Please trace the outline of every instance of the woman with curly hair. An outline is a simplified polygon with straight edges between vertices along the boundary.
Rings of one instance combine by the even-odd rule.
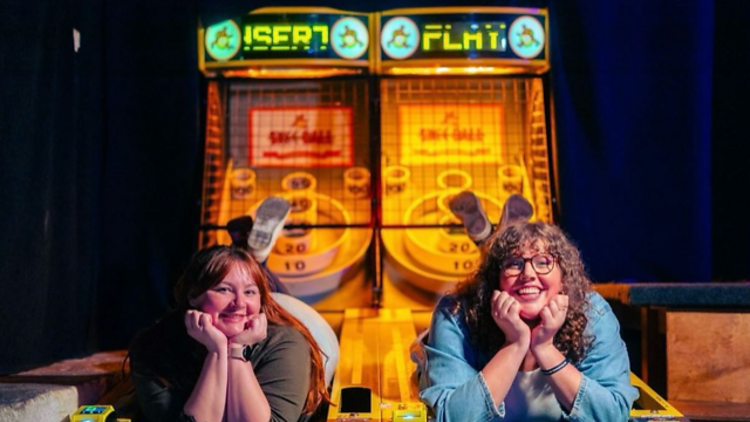
[[[276,302],[270,294],[265,273],[257,262],[247,251],[235,246],[216,246],[198,251],[174,289],[178,306],[153,326],[138,335],[130,348],[131,372],[141,410],[149,421],[207,421],[211,422],[296,421],[315,410],[321,402],[329,401],[320,349],[307,328]]]
[[[522,221],[508,226],[492,235],[484,244],[482,260],[476,272],[440,301],[434,312],[428,337],[424,346],[425,360],[420,368],[420,397],[434,412],[438,422],[503,420],[514,421],[627,421],[631,406],[639,393],[629,382],[629,360],[616,317],[605,300],[591,289],[579,252],[558,227],[543,223]]]

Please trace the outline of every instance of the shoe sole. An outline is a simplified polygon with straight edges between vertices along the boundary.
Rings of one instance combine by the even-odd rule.
[[[285,221],[290,211],[290,206],[289,202],[281,198],[272,196],[263,200],[256,213],[256,217],[252,229],[248,238],[248,246],[253,250],[261,251],[271,246],[271,242],[277,237],[279,232],[283,229]]]
[[[499,225],[501,228],[521,221],[528,221],[533,215],[533,207],[527,199],[521,195],[513,194],[506,201],[503,208]]]
[[[462,192],[457,195],[450,201],[449,206],[451,210],[462,222],[467,231],[468,235],[473,238],[480,237],[486,237],[491,231],[491,224],[486,216],[476,195],[470,192]]]

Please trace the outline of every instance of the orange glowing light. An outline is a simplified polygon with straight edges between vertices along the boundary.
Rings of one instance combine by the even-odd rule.
[[[461,163],[499,163],[501,155],[502,137],[504,130],[503,110],[501,104],[478,104],[457,103],[453,104],[416,104],[398,105],[399,137],[402,164],[411,165]]]
[[[226,77],[233,77],[256,78],[262,79],[266,78],[271,79],[299,79],[309,78],[314,79],[338,76],[354,75],[362,73],[362,69],[349,68],[274,68],[260,68],[242,69],[226,70],[221,73]]]

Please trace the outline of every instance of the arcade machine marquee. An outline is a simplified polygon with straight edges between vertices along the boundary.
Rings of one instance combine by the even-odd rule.
[[[203,42],[201,67],[208,77],[205,161],[202,220],[203,226],[224,226],[232,218],[253,213],[262,200],[269,195],[279,195],[289,200],[293,207],[287,225],[268,260],[268,267],[275,272],[295,296],[315,300],[336,290],[343,278],[362,277],[361,265],[371,240],[372,230],[371,196],[370,91],[367,75],[369,67],[369,16],[326,9],[295,9],[277,13],[275,9],[260,9],[242,17],[209,26],[199,38]],[[202,231],[200,246],[231,242],[225,230]]]
[[[454,7],[393,10],[369,14],[322,8],[264,8],[199,30],[199,67],[207,79],[201,246],[231,243],[224,227],[231,218],[253,214],[264,197],[277,194],[289,200],[293,208],[267,264],[294,295],[315,307],[338,330],[341,356],[334,381],[329,421],[428,420],[427,411],[419,401],[408,347],[429,322],[430,310],[443,294],[475,269],[480,254],[449,210],[448,203],[455,194],[470,189],[478,196],[493,223],[498,221],[504,203],[511,194],[521,194],[534,205],[534,219],[549,222],[555,218],[555,155],[549,81],[549,21],[546,9]],[[658,396],[631,416],[681,417]],[[653,397],[644,383],[641,396]]]
[[[512,194],[521,194],[534,205],[536,220],[551,222],[553,218],[552,154],[548,128],[552,120],[548,110],[546,72],[549,67],[546,30],[548,26],[546,10],[512,9],[447,9],[407,9],[384,12],[379,16],[381,48],[375,65],[380,75],[381,125],[382,235],[388,255],[387,272],[396,283],[405,282],[439,295],[476,269],[479,253],[448,208],[448,202],[456,193],[469,189],[479,197],[491,221],[498,222],[504,201]]]

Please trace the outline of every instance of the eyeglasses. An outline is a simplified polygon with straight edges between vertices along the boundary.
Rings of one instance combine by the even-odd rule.
[[[555,257],[547,253],[539,253],[529,258],[524,258],[520,256],[511,256],[502,261],[502,268],[505,274],[509,276],[513,276],[521,274],[524,270],[526,263],[530,261],[535,272],[540,275],[545,275],[550,273],[554,269],[555,261],[556,261]]]

